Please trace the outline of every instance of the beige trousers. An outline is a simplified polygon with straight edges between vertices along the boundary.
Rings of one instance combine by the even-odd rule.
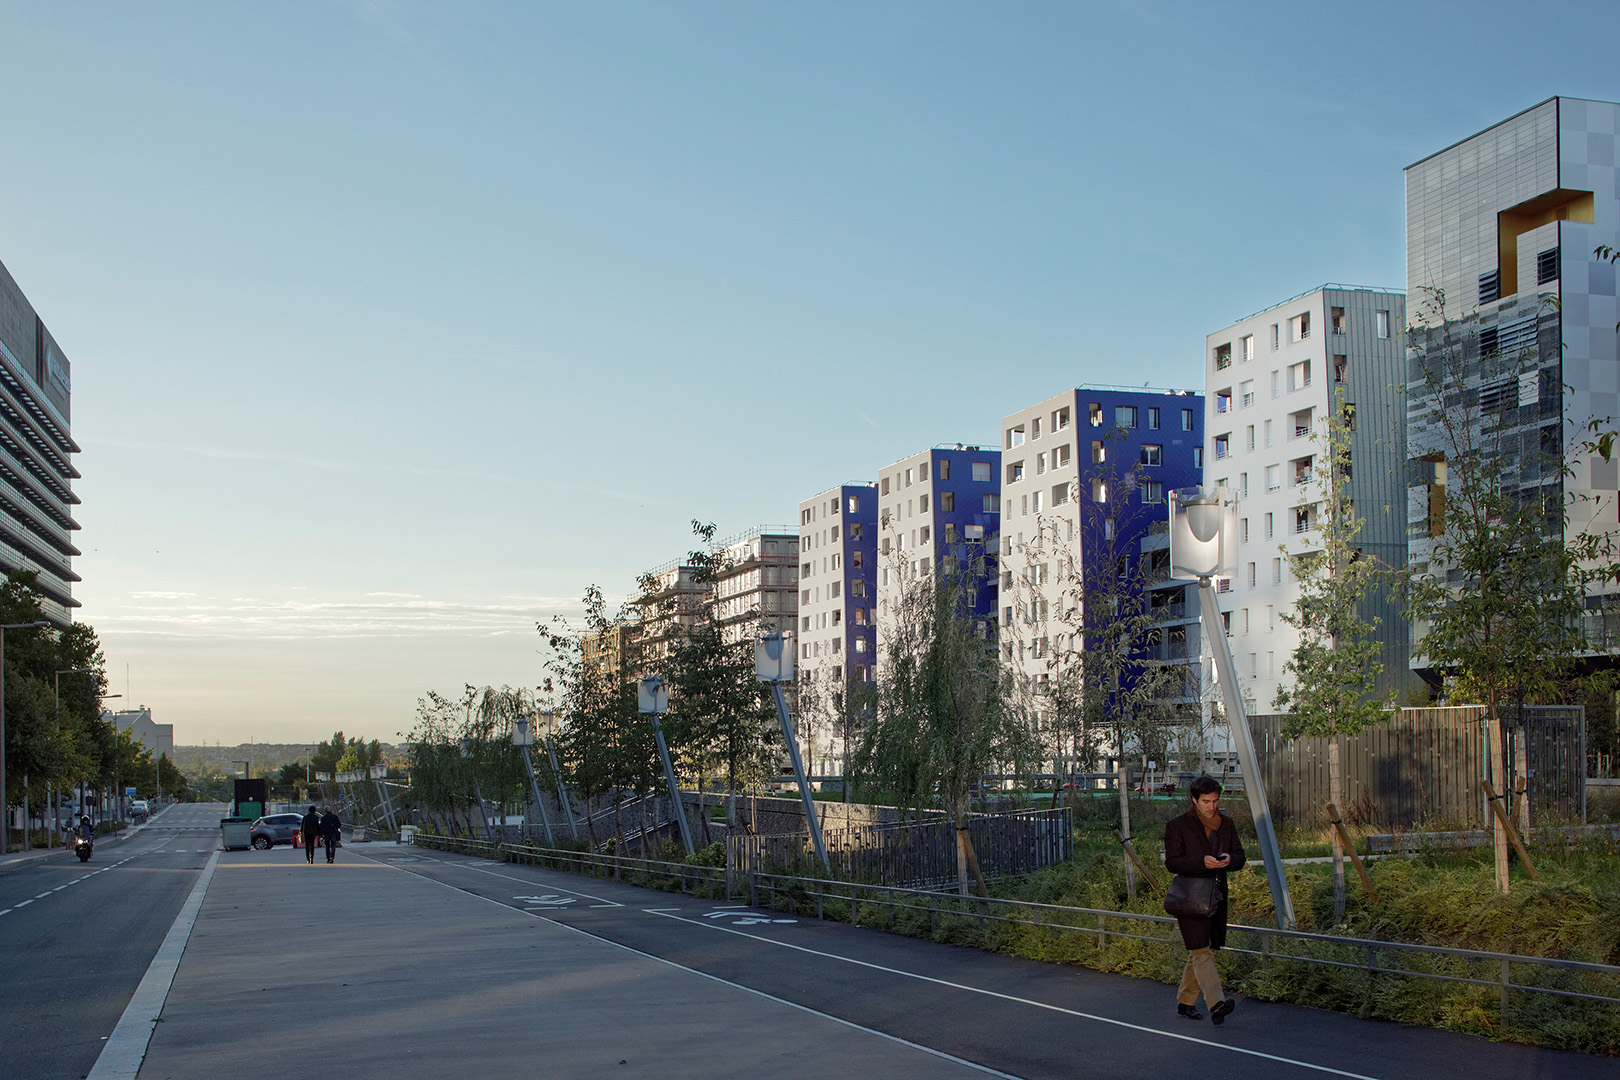
[[[1215,962],[1213,948],[1190,949],[1183,976],[1178,989],[1178,1003],[1185,1005],[1195,1005],[1201,989],[1207,1006],[1211,1006],[1225,999]]]

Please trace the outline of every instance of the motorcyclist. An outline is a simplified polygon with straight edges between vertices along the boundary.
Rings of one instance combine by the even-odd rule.
[[[83,839],[93,841],[95,832],[94,827],[87,815],[82,815],[80,824],[77,831],[79,836]]]

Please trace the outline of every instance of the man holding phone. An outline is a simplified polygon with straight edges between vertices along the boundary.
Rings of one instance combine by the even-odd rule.
[[[1213,1022],[1218,1025],[1233,1011],[1234,1003],[1223,994],[1213,952],[1225,944],[1227,921],[1227,873],[1243,867],[1246,857],[1231,818],[1218,808],[1222,787],[1208,775],[1198,777],[1190,786],[1192,804],[1187,813],[1171,820],[1165,831],[1165,864],[1172,873],[1193,877],[1218,877],[1222,899],[1210,918],[1178,917],[1177,921],[1189,955],[1178,992],[1178,1014],[1191,1021],[1204,1019],[1195,1006],[1201,991]]]

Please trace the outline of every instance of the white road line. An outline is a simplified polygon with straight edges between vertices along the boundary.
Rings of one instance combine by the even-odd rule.
[[[9,914],[13,909],[9,908],[0,911],[0,915]]]
[[[450,868],[465,869],[531,885],[534,884],[533,880],[514,877],[485,869],[481,866],[462,864],[436,859],[426,859],[429,861]],[[599,896],[571,890],[555,885],[547,885],[560,892],[588,899],[602,901],[602,904],[592,906],[620,907],[624,905]],[[367,854],[360,857],[373,858]],[[405,869],[404,865],[395,868]]]
[[[188,940],[218,861],[217,853],[204,868],[89,1074],[86,1080],[135,1080]]]
[[[34,899],[29,899],[17,903],[14,908],[20,908],[34,902]]]
[[[438,880],[404,866],[393,868],[476,899],[483,900],[509,911],[528,915],[563,929],[600,941],[613,947],[656,962],[747,993],[833,1022],[962,1066],[1005,1080],[1023,1080],[1023,1078],[875,1029],[803,1005],[622,944],[545,916],[536,910],[524,910]],[[93,1072],[87,1080],[99,1080]]]
[[[745,937],[768,944],[938,985],[1043,1009],[1149,1034],[1192,1043],[1234,1053],[1246,1055],[1358,1080],[1377,1080],[1372,1077],[1326,1066],[1150,1027],[1095,1014],[1070,1009],[1044,1002],[919,974],[814,949],[715,924],[657,912],[652,912],[662,917],[697,926]]]

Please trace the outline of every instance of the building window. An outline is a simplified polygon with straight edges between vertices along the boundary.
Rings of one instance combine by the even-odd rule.
[[[937,479],[942,480],[946,480],[950,479],[950,460],[946,458],[939,459],[937,470]]]
[[[1181,427],[1183,431],[1192,431],[1194,424],[1194,410],[1190,409],[1181,409]]]
[[[929,504],[929,497],[927,494],[923,494],[918,498],[919,512],[925,514],[928,512]]]
[[[890,493],[890,485],[888,477],[881,477],[880,484],[880,494],[885,496]]]
[[[1000,509],[999,504],[1000,498],[999,494],[984,494],[982,504],[982,512],[987,513],[999,513]]]
[[[1311,362],[1307,360],[1292,365],[1288,368],[1289,382],[1289,391],[1295,391],[1309,387],[1311,383]]]
[[[1046,466],[1047,459],[1046,454],[1043,452],[1037,455],[1036,466],[1036,475],[1042,475],[1047,471]]]
[[[1055,432],[1061,431],[1067,429],[1070,425],[1070,410],[1067,406],[1055,411],[1052,415],[1051,430]]]
[[[918,466],[918,476],[919,482],[927,482],[929,479],[929,463],[925,461]]]
[[[1220,414],[1230,412],[1232,408],[1232,391],[1228,388],[1217,391],[1215,395],[1215,413]]]
[[[1336,334],[1342,334],[1346,333],[1346,320],[1345,309],[1340,306],[1335,306],[1330,309],[1331,331]]]
[[[863,532],[863,525],[856,523],[848,526],[848,539],[852,541],[861,539]]]
[[[1254,337],[1252,334],[1241,337],[1239,344],[1239,358],[1240,362],[1245,362],[1252,361],[1255,355],[1254,342]]]
[[[1229,342],[1216,347],[1214,351],[1214,363],[1216,370],[1223,370],[1231,365],[1232,346]]]
[[[904,484],[908,487],[912,485],[914,481],[914,470],[911,468],[906,468],[904,475]]]
[[[1537,257],[1537,284],[1545,284],[1557,280],[1559,276],[1559,253],[1557,248],[1541,251]]]
[[[1069,485],[1066,483],[1055,486],[1051,489],[1051,505],[1055,507],[1067,504],[1069,501]]]
[[[943,537],[944,542],[948,544],[953,543],[956,539],[956,527],[955,523],[948,522],[943,525],[944,530]]]
[[[1148,428],[1154,430],[1160,429],[1160,407],[1149,407],[1147,411],[1148,413]]]
[[[1098,403],[1093,402],[1089,404],[1088,415],[1088,419],[1091,426],[1096,427],[1102,426],[1102,406]]]
[[[1272,512],[1267,512],[1264,517],[1264,538],[1269,540],[1273,538],[1274,534],[1274,516]]]
[[[1145,481],[1141,487],[1141,501],[1146,504],[1156,504],[1164,501],[1164,487],[1161,481]]]
[[[1500,269],[1494,269],[1478,277],[1478,303],[1483,304],[1490,303],[1500,299]]]
[[[1255,437],[1255,426],[1251,424],[1246,427],[1246,449],[1251,452],[1255,450],[1256,446]]]
[[[1291,342],[1300,342],[1309,338],[1311,329],[1310,322],[1310,312],[1306,311],[1289,319],[1289,337]]]
[[[1240,408],[1250,408],[1254,403],[1254,380],[1247,380],[1240,384]]]
[[[1043,492],[1038,490],[1033,493],[1032,499],[1033,503],[1033,510],[1038,516],[1042,511]]]
[[[1382,339],[1386,339],[1390,337],[1390,314],[1388,310],[1380,310],[1376,312],[1376,336]]]
[[[1230,433],[1215,436],[1214,443],[1215,456],[1217,460],[1224,459],[1230,456]]]
[[[946,491],[939,493],[939,509],[943,512],[949,512],[954,511],[955,507],[954,496],[953,492]]]
[[[1201,445],[1192,447],[1193,451],[1194,467],[1201,469],[1204,465],[1204,449]]]
[[[1023,445],[1025,437],[1025,430],[1023,425],[1019,425],[1008,429],[1005,433],[1005,438],[1004,449],[1010,449]]]
[[[1162,466],[1162,444],[1142,444],[1140,451],[1140,464],[1144,466]]]
[[[1273,584],[1281,584],[1283,580],[1282,559],[1279,557],[1272,559],[1272,576]]]
[[[1021,461],[1010,463],[1005,467],[1006,477],[1006,483],[1010,484],[1018,482],[1022,480],[1024,475],[1024,463]]]
[[[1275,465],[1267,465],[1265,471],[1267,491],[1277,491],[1280,487],[1279,472],[1279,466]],[[1271,534],[1268,529],[1268,536]]]
[[[972,465],[972,480],[975,482],[988,482],[992,480],[991,467],[990,463],[986,462],[974,462]]]
[[[1279,341],[1280,335],[1279,324],[1271,324],[1270,331],[1271,347],[1272,351],[1276,351],[1279,347]]]
[[[1060,469],[1068,465],[1071,457],[1071,449],[1068,444],[1064,444],[1052,452],[1052,468],[1055,470]]]
[[[1093,478],[1092,485],[1092,500],[1097,503],[1106,503],[1107,499],[1107,484],[1100,478]]]
[[[1249,562],[1246,567],[1247,575],[1247,584],[1250,589],[1254,588],[1257,582],[1256,575],[1256,564],[1253,562]]]
[[[1245,517],[1240,522],[1240,543],[1245,544],[1249,542],[1249,519]]]
[[[1347,356],[1342,354],[1338,354],[1333,357],[1333,379],[1336,384],[1342,384],[1346,382],[1348,365]]]
[[[1134,429],[1137,425],[1137,408],[1133,406],[1115,406],[1115,423],[1117,427]]]

